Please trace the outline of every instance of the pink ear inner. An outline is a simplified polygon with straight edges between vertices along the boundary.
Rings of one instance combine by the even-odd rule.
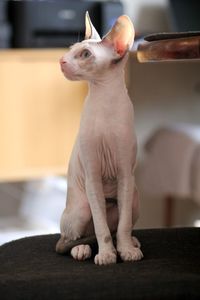
[[[104,44],[109,46],[112,47],[116,54],[120,56],[121,57],[123,57],[127,51],[131,48],[133,42],[134,36],[134,28],[132,23],[128,17],[124,15],[119,17],[112,28],[108,33],[102,40]]]
[[[115,49],[117,53],[121,56],[123,56],[126,50],[127,50],[127,46],[120,40],[116,40],[115,45]]]

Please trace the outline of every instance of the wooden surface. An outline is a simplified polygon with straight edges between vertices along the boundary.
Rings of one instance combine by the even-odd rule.
[[[196,36],[177,38],[170,38],[159,40],[155,40],[139,44],[138,48],[137,55],[139,62],[147,62],[162,61],[183,60],[200,59],[200,35]]]
[[[31,179],[41,177],[48,175],[65,175],[67,171],[67,165],[78,128],[79,124],[80,115],[84,98],[87,92],[87,87],[86,83],[80,82],[71,82],[65,79],[60,70],[58,60],[64,53],[66,49],[52,50],[9,50],[0,52],[0,181]]]

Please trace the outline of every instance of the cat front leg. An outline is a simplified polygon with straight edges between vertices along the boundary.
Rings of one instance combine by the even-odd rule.
[[[96,255],[94,260],[96,265],[106,265],[116,263],[117,255],[116,251],[114,247],[110,231],[107,223],[106,206],[101,179],[99,176],[91,176],[88,178],[86,178],[86,188],[87,196],[89,201],[92,214],[95,232],[98,243],[98,254]]]
[[[135,187],[135,183],[134,176],[129,174],[128,176],[124,176],[120,177],[118,184],[118,198],[119,220],[117,232],[117,250],[120,256],[123,261],[136,261],[142,259],[143,255],[140,249],[140,244],[138,240],[132,236],[132,232],[133,226],[137,219],[138,215],[138,195],[137,191]]]

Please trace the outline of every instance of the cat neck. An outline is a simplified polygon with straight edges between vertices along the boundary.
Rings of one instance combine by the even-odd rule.
[[[113,61],[113,65],[112,66],[109,70],[105,70],[103,74],[99,74],[98,78],[96,78],[93,80],[89,82],[89,92],[88,96],[94,98],[102,97],[105,98],[116,97],[117,95],[122,96],[122,94],[127,94],[127,90],[125,80],[125,73],[124,71],[129,55],[128,51],[124,56],[123,58],[118,61]]]
[[[125,69],[116,67],[112,69],[105,72],[97,78],[96,78],[88,83],[89,85],[89,95],[88,93],[89,98],[96,98],[101,97],[105,98],[109,97],[109,98],[113,96],[118,95],[125,92],[126,93],[127,91],[125,81],[125,77],[124,70]]]

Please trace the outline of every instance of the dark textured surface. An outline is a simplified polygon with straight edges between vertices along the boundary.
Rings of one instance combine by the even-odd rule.
[[[135,234],[141,242],[144,255],[144,260],[133,263],[125,263],[119,262],[115,265],[101,267],[94,264],[93,259],[83,262],[74,261],[70,256],[62,256],[55,253],[55,245],[60,235],[47,235],[21,239],[13,242],[8,243],[0,247],[0,300],[37,299],[37,300],[54,299],[132,299],[147,299],[151,300],[162,299],[188,299],[200,299],[200,229],[184,228],[186,229],[169,229],[137,230]]]

